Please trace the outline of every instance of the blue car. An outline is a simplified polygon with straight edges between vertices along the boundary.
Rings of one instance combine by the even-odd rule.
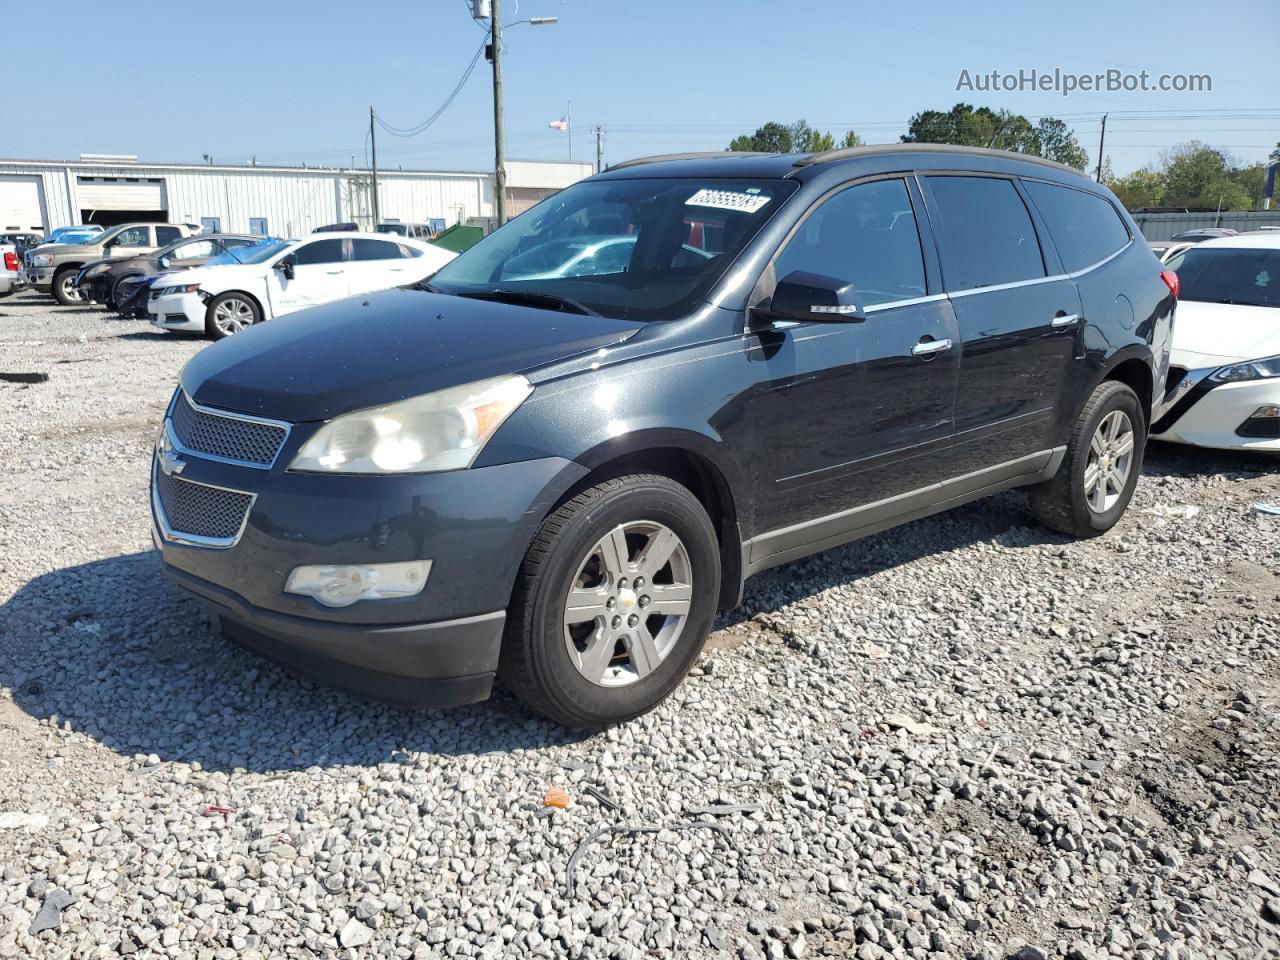
[[[50,245],[58,243],[65,244],[87,242],[103,231],[104,227],[96,225],[76,225],[54,229],[43,242]]]

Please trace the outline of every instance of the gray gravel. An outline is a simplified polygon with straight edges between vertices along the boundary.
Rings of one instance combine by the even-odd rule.
[[[705,658],[668,704],[632,724],[583,740],[528,716],[508,697],[452,711],[415,713],[369,704],[298,679],[218,640],[196,607],[163,584],[148,540],[147,454],[179,366],[205,344],[26,295],[0,301],[0,371],[48,371],[48,383],[0,389],[0,761],[0,958],[516,957],[840,957],[1123,958],[1280,957],[1280,519],[1252,511],[1254,501],[1280,502],[1280,462],[1155,447],[1129,516],[1109,537],[1077,544],[1035,527],[1021,495],[1007,494],[753,579],[745,606],[724,620]],[[553,785],[574,799],[566,811],[542,806]]]

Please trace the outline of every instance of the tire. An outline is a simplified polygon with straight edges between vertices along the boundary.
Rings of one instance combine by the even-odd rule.
[[[57,271],[52,279],[51,292],[58,303],[64,306],[75,306],[84,304],[85,300],[75,288],[71,285],[79,269],[78,267],[66,267]]]
[[[214,297],[207,306],[205,323],[206,335],[213,340],[220,340],[261,321],[261,312],[256,302],[246,294],[232,291]]]
[[[1064,460],[1054,478],[1032,489],[1031,505],[1040,522],[1051,529],[1081,538],[1098,536],[1110,530],[1120,519],[1132,498],[1142,467],[1147,427],[1139,398],[1128,385],[1115,381],[1105,381],[1096,388],[1080,412],[1073,427]]]
[[[141,275],[127,275],[118,279],[113,285],[109,294],[108,299],[105,304],[110,309],[117,310],[121,302],[122,285],[127,281],[135,279]]]
[[[647,474],[612,477],[578,493],[555,510],[543,523],[523,561],[509,607],[498,678],[531,710],[568,727],[592,731],[634,718],[660,704],[681,681],[701,651],[713,623],[719,594],[720,562],[716,532],[703,506],[687,488],[664,476]],[[628,556],[625,564],[609,551],[625,544]],[[656,550],[656,561],[645,559],[644,549]],[[579,602],[569,609],[571,586]]]

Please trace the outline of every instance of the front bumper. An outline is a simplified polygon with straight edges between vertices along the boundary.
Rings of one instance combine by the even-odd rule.
[[[46,293],[50,291],[55,268],[52,266],[43,267],[37,266],[32,266],[27,269],[29,283],[39,292]]]
[[[496,668],[505,613],[520,563],[543,517],[566,490],[587,472],[579,464],[555,457],[445,473],[396,476],[335,476],[291,473],[285,468],[318,425],[295,424],[274,465],[267,469],[213,459],[179,448],[180,469],[168,475],[184,482],[253,495],[239,533],[217,546],[203,546],[175,531],[156,495],[152,504],[153,533],[168,576],[212,607],[232,640],[299,671],[377,699],[424,706],[460,703],[486,697]],[[289,574],[296,566],[380,563],[431,559],[431,572],[423,592],[414,597],[359,601],[346,607],[328,608],[311,598],[283,592]],[[153,466],[153,489],[160,469],[158,457]]]
[[[1208,378],[1215,368],[1190,371],[1179,385],[1180,394],[1165,410],[1153,428],[1152,435],[1154,439],[1224,450],[1280,451],[1280,434],[1273,437],[1250,435],[1249,419],[1259,408],[1280,404],[1280,379],[1265,379],[1219,384]],[[1257,428],[1256,420],[1251,426]]]
[[[192,332],[204,332],[206,305],[199,293],[172,294],[149,300],[147,304],[147,310],[154,325],[165,329]]]
[[[497,665],[505,619],[505,611],[447,621],[389,626],[357,626],[281,614],[253,607],[232,592],[165,563],[166,573],[175,584],[196,596],[220,620],[223,635],[232,642],[297,673],[373,700],[411,707],[446,707],[484,700],[490,695]]]

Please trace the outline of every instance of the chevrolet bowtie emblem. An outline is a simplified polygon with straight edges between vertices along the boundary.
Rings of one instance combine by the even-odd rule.
[[[185,469],[186,464],[171,447],[166,436],[162,440],[157,451],[157,456],[160,468],[167,477],[179,474]]]

